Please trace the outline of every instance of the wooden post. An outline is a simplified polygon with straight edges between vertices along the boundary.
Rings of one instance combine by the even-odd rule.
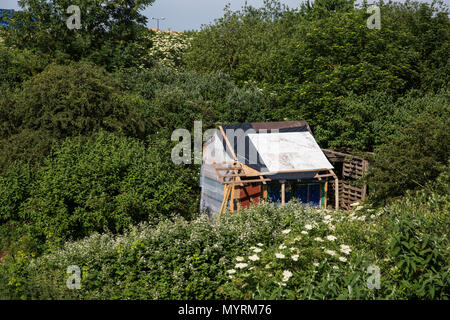
[[[338,210],[339,210],[339,181],[337,177],[335,179],[335,209]]]
[[[334,172],[333,170],[329,169],[330,174],[333,176],[335,183],[335,210],[339,210],[339,181],[337,176]]]
[[[224,196],[223,200],[219,214],[220,215],[222,215],[226,209],[227,205],[228,205],[228,201],[230,194],[231,188],[233,187],[226,185],[224,187]]]
[[[262,203],[264,204],[266,203],[268,188],[267,184],[266,184],[262,186],[262,198],[263,196]]]
[[[285,181],[282,181],[281,190],[281,198],[282,204],[285,204]]]
[[[234,212],[235,208],[234,204],[235,196],[235,184],[233,183],[231,187],[231,192],[230,207],[230,211],[233,212]]]
[[[328,178],[327,180],[326,178],[324,191],[325,195],[324,202],[324,207],[326,211],[327,208],[327,200],[328,184]]]

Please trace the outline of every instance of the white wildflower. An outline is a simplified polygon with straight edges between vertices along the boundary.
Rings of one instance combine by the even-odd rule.
[[[321,242],[325,241],[319,237],[317,237],[313,240],[320,242]]]
[[[242,269],[247,267],[249,265],[246,263],[239,263],[235,265],[235,269],[236,268]]]
[[[286,249],[287,247],[285,245],[281,244],[279,247],[279,249]]]
[[[228,274],[235,274],[236,272],[236,270],[234,269],[229,269],[231,270],[227,270]]]
[[[346,262],[347,260],[347,258],[343,257],[339,257],[339,260],[342,262]]]
[[[261,247],[262,246],[264,245],[261,243],[256,244]]]
[[[284,259],[285,257],[285,255],[281,253],[275,253],[276,258],[280,259]]]
[[[313,226],[309,224],[307,224],[306,226],[305,224],[305,229],[310,230],[314,227]]]
[[[340,251],[348,255],[352,251],[348,245],[341,245],[340,247]]]
[[[334,237],[336,236],[330,235],[325,238],[328,238],[326,239],[330,241],[334,241],[338,238]]]
[[[286,282],[292,277],[292,274],[293,276],[292,272],[285,270],[283,273],[283,280],[281,281]]]
[[[285,229],[287,230],[283,230],[282,233],[284,234],[288,234],[292,231],[289,229]]]
[[[329,249],[325,250],[325,253],[330,254],[328,255],[335,256],[336,254],[337,253],[333,250],[330,250]]]
[[[259,248],[254,248],[253,251],[257,253],[261,252],[263,250]]]
[[[254,261],[256,261],[260,259],[259,256],[255,254],[255,255],[250,256],[249,259],[249,260]]]
[[[240,262],[244,261],[244,257],[238,256],[237,258],[236,256],[236,261]]]
[[[302,234],[307,235],[309,233],[306,231],[301,231]]]
[[[291,257],[293,261],[298,261],[299,255],[294,255]]]

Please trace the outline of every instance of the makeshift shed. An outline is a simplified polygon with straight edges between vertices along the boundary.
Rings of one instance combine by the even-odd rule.
[[[201,173],[201,209],[210,215],[221,214],[229,207],[231,211],[238,210],[242,207],[247,207],[254,203],[263,203],[270,200],[276,203],[283,204],[294,198],[307,205],[327,208],[330,198],[329,187],[332,183],[334,192],[332,201],[335,208],[339,208],[339,179],[333,170],[333,166],[315,140],[307,121],[291,121],[289,122],[247,123],[232,125],[226,125],[219,127],[213,137],[207,141],[203,149],[203,163]]]

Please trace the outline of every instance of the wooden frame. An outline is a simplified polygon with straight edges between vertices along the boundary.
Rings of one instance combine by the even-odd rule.
[[[314,177],[320,181],[325,177],[325,210],[327,206],[328,178],[333,176],[335,184],[335,206],[337,211],[339,208],[339,179],[332,169],[324,168],[311,170],[294,170],[275,172],[259,172],[244,164],[239,163],[238,159],[221,125],[219,129],[232,155],[234,162],[229,162],[213,163],[214,168],[221,182],[224,186],[224,195],[219,214],[220,216],[224,213],[230,201],[230,211],[234,213],[235,209],[239,210],[239,205],[235,206],[236,194],[235,196],[236,185],[243,187],[247,184],[258,183],[262,183],[262,191],[263,203],[265,203],[268,191],[267,188],[267,182],[273,181],[272,179],[263,177],[277,174],[314,172],[318,172]],[[285,204],[285,200],[286,180],[281,180],[281,196],[282,204]],[[319,174],[319,173],[325,171],[329,173]],[[257,177],[259,179],[250,179]],[[232,170],[232,174],[228,173]],[[225,170],[225,173],[220,173]]]

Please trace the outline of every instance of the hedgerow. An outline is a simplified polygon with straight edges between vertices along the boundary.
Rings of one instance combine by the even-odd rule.
[[[31,299],[351,299],[449,299],[449,251],[448,231],[450,227],[448,195],[419,192],[383,208],[374,209],[367,206],[354,209],[351,213],[312,209],[293,203],[281,208],[270,204],[235,213],[229,213],[212,221],[203,215],[189,222],[182,218],[163,221],[156,225],[146,223],[133,227],[121,236],[109,234],[96,234],[77,242],[66,243],[63,248],[38,258],[22,253],[0,267],[0,297]],[[66,272],[68,265],[78,265],[82,271],[81,290],[70,290],[65,286],[69,276]],[[367,283],[371,274],[366,271],[372,264],[380,269],[380,289],[369,288]]]

